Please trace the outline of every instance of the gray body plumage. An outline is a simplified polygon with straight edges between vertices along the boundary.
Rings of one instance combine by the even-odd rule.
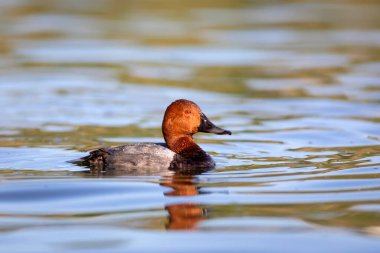
[[[165,144],[145,143],[131,143],[115,147],[103,148],[98,150],[92,151],[88,157],[85,157],[85,160],[89,161],[91,168],[99,171],[116,172],[123,174],[154,174],[163,171],[167,171],[176,154],[165,146]]]

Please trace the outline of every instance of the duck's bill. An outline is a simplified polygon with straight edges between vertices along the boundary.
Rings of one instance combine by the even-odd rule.
[[[224,135],[231,135],[231,132],[229,131],[216,126],[205,116],[207,115],[202,114],[201,116],[201,120],[200,124],[198,128],[198,132],[213,133],[213,134]]]

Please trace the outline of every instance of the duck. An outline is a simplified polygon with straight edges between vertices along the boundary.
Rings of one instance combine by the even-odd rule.
[[[193,135],[199,132],[210,133],[220,135],[231,135],[231,131],[226,130],[217,126],[209,120],[196,103],[192,101],[184,99],[180,99],[171,103],[165,111],[162,123],[162,134],[166,143],[128,143],[120,146],[100,148],[92,151],[86,156],[79,159],[81,165],[89,166],[92,172],[112,174],[153,174],[162,171],[170,171],[182,174],[197,174],[215,168],[215,162],[210,155],[205,152],[193,139]]]

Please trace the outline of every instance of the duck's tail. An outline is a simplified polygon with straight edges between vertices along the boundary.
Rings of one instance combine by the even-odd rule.
[[[102,148],[96,150],[90,151],[89,155],[76,159],[68,161],[68,162],[73,163],[80,166],[88,166],[96,168],[103,168],[103,166],[105,162],[105,157],[109,155],[109,153],[106,149]]]

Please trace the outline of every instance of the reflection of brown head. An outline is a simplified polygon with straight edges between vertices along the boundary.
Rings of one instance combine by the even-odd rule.
[[[165,207],[169,214],[168,223],[165,227],[170,230],[189,229],[195,229],[197,224],[204,219],[203,214],[203,209],[199,205],[192,203],[183,203],[179,204],[169,205]],[[164,194],[166,196],[195,196],[199,194],[197,187],[197,183],[193,182],[194,178],[190,176],[178,176],[174,175],[174,176],[168,178],[164,178],[165,183],[164,181],[161,185],[172,188],[174,190]]]
[[[196,229],[196,225],[203,220],[203,209],[199,207],[199,205],[189,203],[187,204],[178,204],[165,207],[169,214],[169,219],[165,229],[172,230],[192,230]]]

